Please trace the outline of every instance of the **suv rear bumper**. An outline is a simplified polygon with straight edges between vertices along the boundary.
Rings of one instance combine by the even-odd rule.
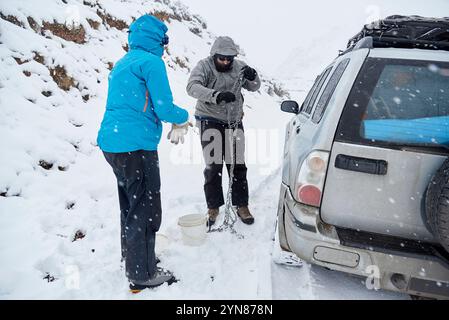
[[[288,187],[282,183],[278,216],[280,223],[284,222],[284,227],[278,230],[285,230],[285,239],[292,252],[305,261],[332,269],[360,276],[367,278],[366,283],[368,289],[385,289],[409,294],[435,298],[449,299],[449,266],[441,259],[432,255],[414,254],[398,251],[383,252],[341,245],[335,226],[323,223],[320,218],[319,209],[297,203],[293,198]]]

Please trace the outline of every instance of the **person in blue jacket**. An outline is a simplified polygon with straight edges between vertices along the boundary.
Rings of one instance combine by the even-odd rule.
[[[121,219],[121,232],[122,258],[125,262],[126,274],[130,283],[130,289],[134,292],[176,281],[172,273],[157,266],[157,259],[155,255],[155,234],[159,229],[161,220],[160,178],[157,149],[162,133],[162,121],[172,123],[172,128],[168,138],[174,143],[182,142],[189,126],[188,112],[174,104],[165,66],[162,56],[164,51],[164,46],[168,44],[167,26],[152,15],[144,15],[132,23],[129,29],[129,52],[116,63],[109,76],[109,86],[105,113],[98,135],[97,142],[107,161],[111,166],[117,179]]]

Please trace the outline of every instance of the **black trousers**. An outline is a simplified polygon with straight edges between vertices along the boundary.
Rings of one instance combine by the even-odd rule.
[[[229,139],[232,132],[227,124],[222,123],[209,120],[200,120],[200,133],[204,159],[206,163],[206,167],[204,171],[204,190],[208,208],[218,208],[224,204],[224,200],[222,184],[222,179],[223,163],[226,163],[228,174],[232,163],[231,150],[233,150],[235,163],[233,184],[232,185],[232,204],[235,206],[248,206],[248,193],[247,168],[244,161],[245,141],[243,125],[240,123],[234,134],[236,134],[236,143],[232,147]]]
[[[161,221],[160,178],[158,156],[157,151],[140,151],[120,153],[111,153],[103,152],[107,161],[111,166],[117,179],[119,201],[121,214],[121,236],[122,256],[125,260],[127,277],[131,280],[142,281],[149,280],[156,270],[155,243],[155,236],[160,227]]]

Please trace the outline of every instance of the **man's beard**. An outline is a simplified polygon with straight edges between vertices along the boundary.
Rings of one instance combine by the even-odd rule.
[[[217,61],[215,57],[214,59],[214,63],[216,68],[218,72],[226,72],[232,69],[233,63],[233,62],[230,63],[226,65],[220,65]]]

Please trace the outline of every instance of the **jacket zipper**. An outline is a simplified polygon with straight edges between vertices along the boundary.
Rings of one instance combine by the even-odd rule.
[[[147,109],[149,102],[149,92],[150,91],[146,90],[145,97],[145,103],[143,111],[145,113]],[[155,117],[155,122],[157,126],[158,128],[159,126],[159,120],[156,114],[153,109],[152,109],[154,117]]]
[[[145,113],[147,109],[149,98],[149,94],[148,90],[146,90],[145,97],[145,103],[143,111]]]

